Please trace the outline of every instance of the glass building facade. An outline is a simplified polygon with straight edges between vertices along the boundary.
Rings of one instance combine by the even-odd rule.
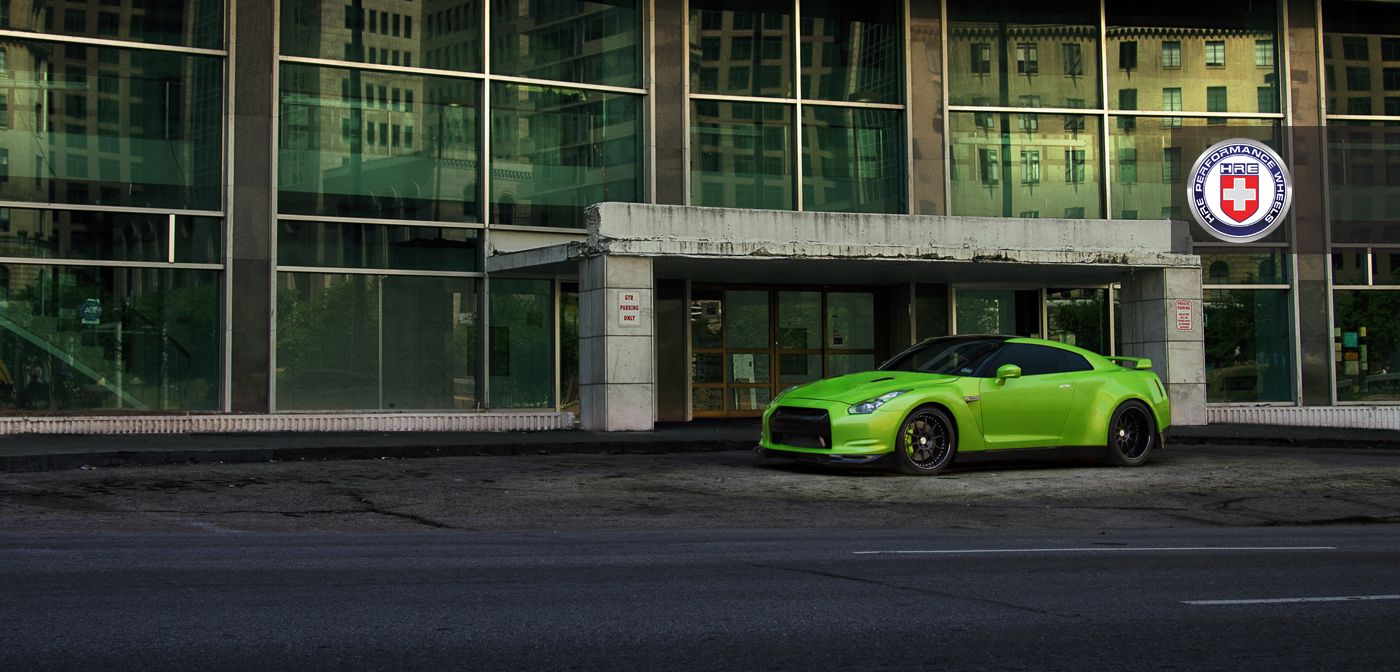
[[[1315,186],[1299,186],[1293,218],[1266,239],[1236,246],[1193,232],[1203,280],[1207,401],[1314,405],[1400,403],[1400,27],[1400,8],[1380,2],[1253,0],[1227,5],[1191,0],[1160,6],[1116,0],[870,0],[655,0],[413,0],[66,0],[5,4],[0,17],[0,413],[576,410],[580,399],[580,295],[577,269],[491,271],[492,255],[584,239],[588,206],[616,202],[789,211],[1034,219],[1188,220],[1184,192],[1194,157],[1224,138],[1252,137],[1319,171]],[[873,366],[911,339],[980,330],[1043,336],[1113,354],[1122,346],[1116,284],[1059,280],[966,282],[939,276],[901,282],[785,283],[779,274],[770,283],[675,277],[684,307],[685,417],[753,414],[789,384]],[[266,170],[266,190],[249,191]]]

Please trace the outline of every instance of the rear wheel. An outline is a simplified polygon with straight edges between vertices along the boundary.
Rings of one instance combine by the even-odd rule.
[[[900,472],[911,475],[933,475],[942,471],[952,462],[957,446],[957,432],[951,417],[943,410],[936,407],[928,406],[917,409],[906,418],[897,435],[895,448],[896,464]]]
[[[1137,401],[1129,401],[1120,405],[1114,412],[1110,420],[1107,445],[1110,462],[1120,466],[1139,466],[1147,461],[1151,450],[1157,447],[1158,436],[1155,419],[1146,405]]]

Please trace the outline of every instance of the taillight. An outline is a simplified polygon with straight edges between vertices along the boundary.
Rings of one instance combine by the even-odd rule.
[[[1166,397],[1165,392],[1163,387],[1159,378],[1154,377],[1154,383],[1156,386],[1161,397]]]

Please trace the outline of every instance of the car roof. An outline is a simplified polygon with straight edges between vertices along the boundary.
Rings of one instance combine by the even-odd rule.
[[[959,340],[974,341],[978,340],[999,341],[1040,345],[1070,351],[1089,358],[1094,362],[1107,362],[1102,354],[1087,349],[1057,341],[1038,338],[996,334],[961,334],[957,335],[931,338],[924,341],[946,341]]]

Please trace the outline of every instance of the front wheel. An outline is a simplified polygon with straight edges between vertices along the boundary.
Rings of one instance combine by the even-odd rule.
[[[929,406],[916,409],[902,424],[896,439],[895,451],[897,468],[903,473],[911,475],[933,475],[942,471],[951,463],[957,447],[957,431],[951,417],[941,409]]]
[[[1149,409],[1142,402],[1128,401],[1118,407],[1110,419],[1107,445],[1110,462],[1120,466],[1140,466],[1147,461],[1151,450],[1156,447],[1158,435],[1155,420]]]

